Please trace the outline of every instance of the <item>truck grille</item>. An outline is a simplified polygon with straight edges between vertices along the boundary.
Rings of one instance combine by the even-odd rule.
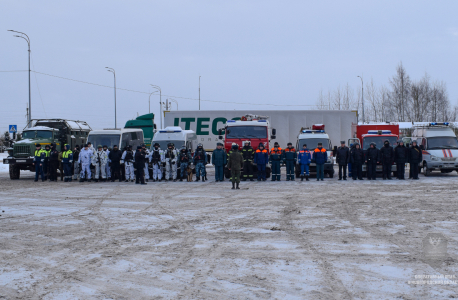
[[[30,146],[29,146],[17,145],[19,146],[14,146],[14,151],[13,153],[14,157],[27,157],[31,156],[30,151]]]

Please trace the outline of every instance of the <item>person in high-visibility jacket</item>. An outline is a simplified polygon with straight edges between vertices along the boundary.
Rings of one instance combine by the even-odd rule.
[[[301,172],[300,170],[301,181],[303,181],[304,177],[308,182],[309,180],[309,166],[311,162],[311,153],[308,148],[306,144],[303,144],[303,148],[299,151],[298,156],[298,162],[300,166]]]
[[[287,143],[287,148],[283,150],[283,160],[286,165],[286,174],[287,172],[286,179],[287,181],[294,180],[295,180],[295,167],[297,159],[297,152],[295,148],[293,147],[291,142]]]
[[[313,160],[314,160],[316,164],[317,180],[318,182],[321,178],[322,182],[324,179],[324,164],[326,163],[327,159],[327,150],[322,147],[322,143],[318,143],[317,148],[314,150],[313,155]]]
[[[50,178],[49,173],[50,168],[49,167],[49,159],[51,150],[51,146],[48,144],[49,145],[45,145],[45,149],[43,150],[45,154],[45,156],[42,162],[42,166],[44,175],[45,176],[45,180],[47,180]]]
[[[70,149],[69,145],[67,143],[64,147],[64,151],[62,153],[62,163],[64,174],[64,182],[71,182],[72,180],[72,175],[73,157],[73,153]]]
[[[274,142],[274,148],[272,148],[270,154],[269,159],[270,165],[271,163],[272,175],[272,181],[280,181],[281,175],[281,170],[280,168],[282,160],[283,155],[282,154],[282,150],[279,146],[278,142]]]
[[[34,157],[33,164],[35,167],[35,180],[33,181],[37,182],[38,180],[39,175],[41,175],[42,182],[46,180],[44,175],[43,168],[43,163],[46,155],[45,151],[41,149],[41,145],[40,144],[36,144],[36,149],[34,153]]]
[[[245,181],[248,179],[253,182],[253,162],[254,150],[251,145],[251,142],[248,140],[244,142],[244,146],[241,151],[244,160],[243,167],[243,176],[242,180]]]
[[[260,143],[254,155],[254,163],[257,167],[258,171],[257,178],[258,181],[266,181],[266,165],[269,161],[268,156],[268,152],[264,147],[263,143]]]

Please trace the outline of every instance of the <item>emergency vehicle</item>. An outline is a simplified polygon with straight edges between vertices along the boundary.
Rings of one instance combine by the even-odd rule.
[[[384,145],[384,143],[387,139],[393,148],[397,145],[397,141],[399,138],[399,125],[379,124],[366,124],[362,125],[352,124],[352,135],[353,137],[348,140],[348,145],[359,143],[365,154],[369,148],[371,143],[373,142],[376,144],[376,148],[380,150]],[[382,172],[383,170],[381,163],[376,166],[376,172]],[[366,164],[362,165],[363,176],[366,176],[367,168]],[[397,169],[393,161],[392,167],[392,171],[395,177]]]
[[[458,171],[458,140],[453,130],[449,126],[449,122],[432,122],[425,125],[414,126],[414,131],[412,135],[412,141],[415,140],[422,150],[423,160],[419,167],[419,168],[423,168],[423,174],[427,176],[431,175],[431,171],[435,170],[439,170],[443,173],[449,173],[453,171]]]
[[[240,120],[227,120],[224,128],[218,130],[219,135],[219,139],[224,141],[224,148],[228,154],[232,147],[232,143],[238,144],[240,151],[243,147],[245,141],[250,141],[252,148],[256,151],[260,143],[263,143],[265,149],[270,152],[271,140],[276,138],[276,129],[271,128],[269,117],[250,114],[242,116]],[[270,177],[271,169],[267,164],[266,169],[266,178]],[[226,178],[230,178],[230,171],[225,167],[225,174]],[[254,174],[258,171],[255,165],[253,169]],[[224,132],[224,139],[223,136],[223,130]]]
[[[316,175],[316,163],[313,162],[313,152],[317,147],[318,143],[322,143],[322,147],[327,150],[327,161],[324,166],[324,173],[329,175],[330,178],[333,178],[334,174],[334,158],[337,149],[336,145],[334,150],[329,135],[325,132],[325,124],[314,124],[311,129],[302,127],[297,137],[296,148],[297,152],[301,150],[304,144],[306,144],[312,155],[312,162],[309,166],[309,170],[310,174],[315,173]],[[296,177],[300,178],[300,167],[296,166],[295,173],[296,173]]]

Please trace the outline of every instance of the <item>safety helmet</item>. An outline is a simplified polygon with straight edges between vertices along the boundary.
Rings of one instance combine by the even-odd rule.
[[[36,147],[41,147],[41,144],[36,144]]]
[[[245,142],[244,140],[244,145],[248,144],[251,145],[251,141],[247,140]]]
[[[152,146],[157,147],[161,146],[158,144],[160,143],[156,143]]]
[[[390,143],[388,139],[384,141],[384,144],[389,144]]]
[[[412,140],[411,143],[412,145],[413,143],[417,144],[417,141],[416,140]]]
[[[279,147],[279,143],[277,142],[275,142],[274,145],[274,147]]]
[[[102,145],[98,145],[97,149],[98,148],[103,148]]]
[[[376,144],[375,142],[371,142],[370,145],[370,146],[374,146],[375,148]]]
[[[144,148],[147,146],[144,144],[142,144],[141,147]]]
[[[224,146],[223,143],[219,142],[218,141],[217,146]]]
[[[45,145],[45,148],[50,148],[50,145]],[[41,146],[41,145],[40,144],[40,146]]]
[[[200,143],[198,143],[197,147],[199,148],[204,146]]]
[[[132,148],[132,145],[128,145],[127,148]]]
[[[107,145],[103,145],[103,148],[108,148],[108,146]]]
[[[172,143],[168,143],[167,146],[168,148],[173,147],[174,147],[174,144]]]
[[[239,145],[238,147],[238,144],[234,143],[232,146],[232,149],[235,149],[233,150],[238,149]]]

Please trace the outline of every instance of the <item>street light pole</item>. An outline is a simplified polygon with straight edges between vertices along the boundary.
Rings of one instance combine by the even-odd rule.
[[[150,84],[152,87],[158,90],[159,90],[160,94],[160,122],[161,128],[159,129],[162,129],[163,128],[162,123],[162,106],[161,93],[161,89],[160,87],[156,85]]]
[[[115,128],[117,128],[117,118],[116,105],[117,107],[116,102],[116,79],[115,70],[112,68],[106,67],[107,71],[112,72],[114,76],[114,98],[115,114]]]
[[[201,76],[199,76],[199,111],[201,106],[200,103],[201,103],[200,100],[200,80]]]
[[[364,93],[363,78],[360,76],[356,76],[359,77],[361,79],[362,85],[362,119],[363,125],[365,121],[364,108]]]
[[[151,95],[157,92],[158,91],[153,91],[155,92],[150,93],[149,98],[149,113],[151,113],[150,108],[150,99]]]
[[[31,66],[30,68],[31,62],[31,56],[30,43],[30,39],[25,33],[12,30],[7,30],[9,31],[21,34],[21,36],[19,35],[15,35],[15,37],[23,38],[28,44],[28,76],[29,94],[29,98],[28,117],[28,126],[29,128],[32,127],[31,120]]]

